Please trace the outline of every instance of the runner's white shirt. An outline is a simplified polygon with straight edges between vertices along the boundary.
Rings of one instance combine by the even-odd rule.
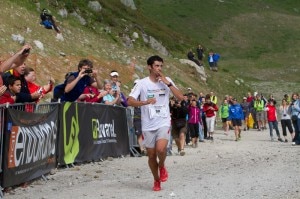
[[[142,131],[149,131],[156,130],[160,128],[165,126],[170,127],[170,122],[171,120],[170,115],[169,104],[170,88],[162,82],[155,82],[151,81],[149,77],[146,77],[137,82],[133,89],[129,95],[130,96],[136,99],[140,96],[140,101],[145,101],[151,98],[156,98],[156,104],[150,104],[141,106],[141,108]],[[172,83],[174,87],[175,86],[173,81],[168,77],[166,77],[168,81]]]

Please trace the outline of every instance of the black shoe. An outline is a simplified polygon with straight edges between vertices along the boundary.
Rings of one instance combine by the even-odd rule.
[[[283,142],[283,139],[282,138],[278,138],[278,141]]]
[[[213,137],[209,137],[211,138],[209,139],[213,141],[214,140]]]
[[[288,141],[286,138],[285,140],[286,144]]]

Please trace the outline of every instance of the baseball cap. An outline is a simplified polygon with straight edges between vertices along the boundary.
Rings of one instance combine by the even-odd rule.
[[[112,76],[119,76],[118,72],[114,72],[116,71],[112,72],[111,71],[110,76],[114,77]]]
[[[244,97],[242,98],[245,100],[248,98]]]

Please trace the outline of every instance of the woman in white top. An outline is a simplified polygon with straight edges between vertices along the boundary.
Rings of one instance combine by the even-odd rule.
[[[285,142],[288,142],[286,129],[287,127],[292,137],[292,139],[294,138],[295,134],[293,130],[291,119],[291,117],[289,113],[288,114],[289,105],[286,100],[287,99],[283,99],[279,109],[281,117],[281,123],[283,135],[285,139]]]

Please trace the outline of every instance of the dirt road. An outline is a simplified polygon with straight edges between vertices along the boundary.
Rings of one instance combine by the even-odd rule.
[[[66,169],[58,169],[54,175],[47,175],[48,181],[39,179],[24,188],[20,187],[5,194],[6,199],[37,198],[41,199],[64,198],[131,198],[171,198],[194,199],[203,198],[210,199],[222,198],[226,199],[233,198],[294,199],[300,199],[300,146],[291,146],[291,137],[288,143],[270,142],[268,129],[262,132],[252,130],[243,132],[242,141],[234,142],[233,131],[226,137],[219,129],[214,137],[214,142],[208,141],[200,144],[198,148],[185,147],[186,155],[182,156],[175,154],[167,157],[166,165],[169,172],[169,180],[162,184],[162,190],[156,193],[151,190],[153,182],[147,163],[147,157],[130,157],[111,159],[100,162],[86,164]],[[172,151],[177,152],[175,145]]]

